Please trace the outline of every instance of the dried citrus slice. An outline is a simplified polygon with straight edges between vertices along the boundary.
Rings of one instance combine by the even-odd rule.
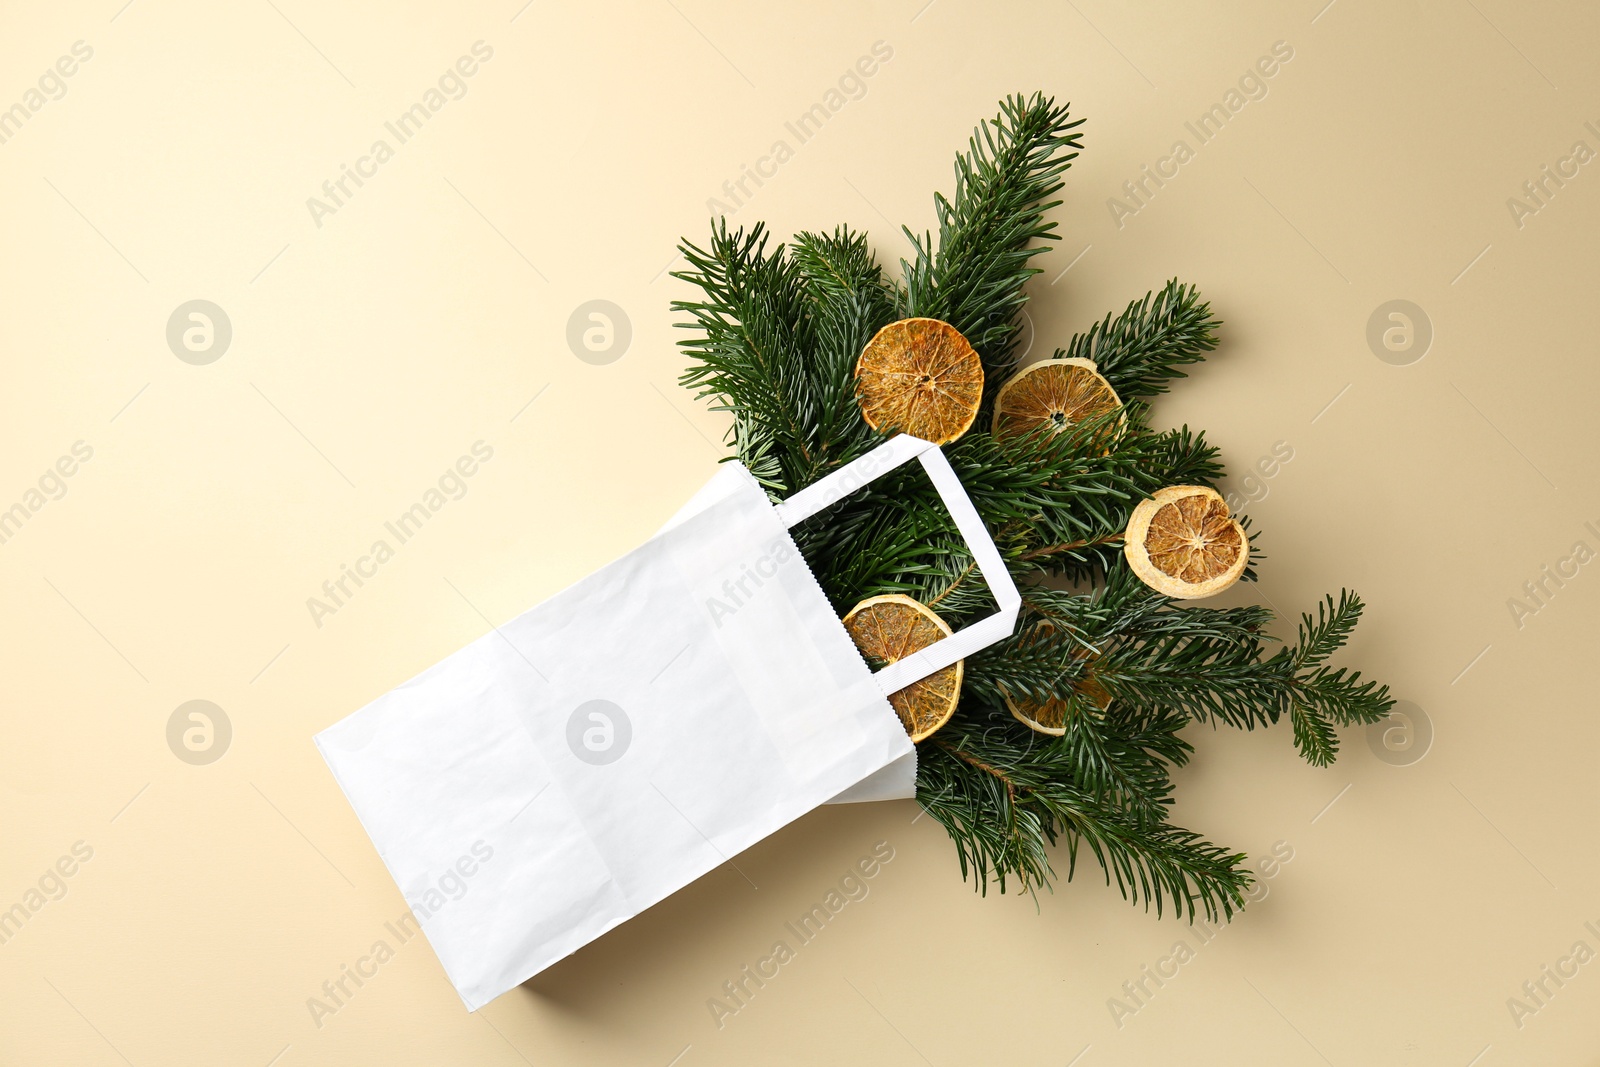
[[[1043,704],[1003,694],[1007,706],[1013,716],[1037,732],[1054,736],[1065,735],[1067,718],[1073,713],[1074,704],[1065,698],[1053,697]],[[1092,706],[1095,717],[1103,717],[1111,701],[1110,694],[1096,681],[1091,678],[1074,685],[1074,690],[1083,700],[1076,707]]]
[[[1042,426],[1048,426],[1057,433],[1074,423],[1122,409],[1122,402],[1108,381],[1100,375],[1095,361],[1077,357],[1063,357],[1037,362],[1017,373],[1001,386],[995,398],[993,432],[997,437],[1023,434]]]
[[[1145,584],[1168,596],[1192,600],[1213,595],[1236,583],[1248,563],[1249,547],[1245,529],[1232,517],[1220,493],[1204,486],[1171,486],[1162,489],[1135,507],[1124,535],[1124,551],[1131,568]]]
[[[877,431],[897,430],[941,445],[957,439],[970,428],[976,416],[984,389],[981,359],[963,335],[947,322],[929,318],[909,318],[892,323],[879,330],[859,356],[855,369],[857,398],[866,422]]]
[[[951,628],[932,610],[910,597],[896,594],[868,598],[855,606],[842,621],[862,656],[887,664],[898,661],[951,634]],[[960,694],[964,665],[961,660],[891,694],[889,699],[913,742],[921,742],[952,717]]]
[[[1089,672],[1072,682],[1072,687],[1079,700],[1075,702],[1065,698],[1053,697],[1041,703],[1027,698],[1015,697],[1001,689],[1002,697],[1008,709],[1015,718],[1037,732],[1054,736],[1064,736],[1068,719],[1076,710],[1080,715],[1085,707],[1092,707],[1096,717],[1102,717],[1111,702],[1111,696]],[[1053,624],[1045,621],[1038,624],[1022,637],[1023,642],[1042,641],[1055,631]]]

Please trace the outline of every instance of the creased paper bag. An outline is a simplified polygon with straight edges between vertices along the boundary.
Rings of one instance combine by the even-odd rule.
[[[465,1004],[473,1010],[667,896],[813,808],[857,786],[889,795],[909,795],[915,751],[885,696],[1012,632],[1019,599],[998,554],[942,454],[926,441],[900,436],[776,506],[742,466],[718,472],[712,493],[643,545],[496,629],[316,736],[317,744]],[[1002,610],[874,674],[862,660],[787,531],[877,475],[919,457],[974,552]]]

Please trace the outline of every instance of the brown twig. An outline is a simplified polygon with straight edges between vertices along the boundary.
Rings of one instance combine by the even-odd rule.
[[[1029,560],[1089,547],[1119,542],[1123,539],[1123,531],[1118,531],[1099,538],[1068,542],[1049,546],[1043,546],[1023,553],[1018,559]]]
[[[958,759],[1001,780],[1006,787],[1008,798],[1014,805],[1018,786],[1002,770],[940,738],[934,737],[931,741]]]
[[[971,574],[976,567],[976,559],[965,567],[962,571],[943,592],[928,602],[927,606],[931,608],[944,599]]]

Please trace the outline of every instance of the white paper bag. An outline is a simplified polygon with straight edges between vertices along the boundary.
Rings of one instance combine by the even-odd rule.
[[[914,798],[916,790],[917,757],[914,749],[892,763],[833,797],[827,803],[852,803]],[[713,504],[736,492],[753,478],[741,464],[725,464],[658,532],[669,530]]]
[[[469,1010],[476,1009],[824,802],[854,787],[903,795],[915,773],[914,749],[885,696],[1011,633],[1020,600],[1001,559],[942,453],[928,442],[901,435],[774,507],[749,472],[732,463],[712,480],[716,490],[640,547],[497,629],[316,736],[317,744]],[[869,671],[789,536],[787,529],[914,456],[921,459],[996,596],[1000,611],[874,674]]]

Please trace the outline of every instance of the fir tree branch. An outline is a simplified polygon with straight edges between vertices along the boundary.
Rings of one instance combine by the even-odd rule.
[[[977,563],[975,559],[966,563],[952,581],[939,593],[923,602],[930,608],[935,608],[952,595],[959,587],[976,573]]]
[[[1333,726],[1375,723],[1388,715],[1394,704],[1386,686],[1360,680],[1360,673],[1325,666],[1326,660],[1348,641],[1365,607],[1359,596],[1348,590],[1342,590],[1337,604],[1330,594],[1319,605],[1316,618],[1303,613],[1298,629],[1298,640],[1295,648],[1282,650],[1274,659],[1288,681],[1286,700],[1291,717],[1296,747],[1307,761],[1317,766],[1328,766],[1335,760],[1340,744]]]
[[[1231,915],[1250,880],[1239,856],[1170,824],[1171,770],[1193,751],[1180,733],[1191,720],[1252,728],[1289,716],[1301,755],[1322,766],[1337,754],[1337,728],[1380,720],[1393,704],[1386,688],[1327,662],[1352,634],[1363,607],[1353,593],[1327,599],[1302,619],[1295,644],[1263,658],[1273,614],[1260,607],[1213,608],[1172,601],[1141,584],[1122,558],[1121,539],[1133,507],[1166,484],[1215,485],[1224,475],[1218,452],[1198,431],[1150,429],[1145,403],[1216,346],[1216,321],[1194,287],[1173,282],[1091,327],[1056,354],[1092,357],[1125,402],[1123,411],[1047,433],[996,441],[987,431],[993,394],[1012,370],[1025,286],[1056,225],[1044,219],[1081,142],[1067,109],[1038,94],[1007,98],[958,157],[952,197],[935,196],[939,240],[917,236],[900,285],[884,276],[863,234],[845,228],[798,235],[791,247],[771,243],[763,226],[734,230],[717,221],[705,249],[684,242],[685,269],[674,276],[697,288],[697,299],[673,303],[687,318],[685,384],[734,417],[729,436],[739,458],[776,498],[809,484],[883,440],[862,420],[855,397],[854,364],[872,334],[897,317],[926,314],[953,323],[984,359],[986,389],[975,428],[945,450],[1023,593],[1018,633],[968,659],[957,716],[920,748],[918,796],[955,842],[961,869],[983,893],[991,881],[1031,890],[1051,882],[1050,846],[1065,837],[1070,878],[1085,847],[1129,899],[1183,915]],[[932,605],[954,626],[994,610],[994,600],[932,486],[912,465],[881,478],[791,532],[839,615],[867,596],[900,591]],[[1033,732],[1003,709],[1008,693],[1019,699],[1067,701],[1066,731],[1057,739]],[[1262,556],[1254,533],[1248,579]]]
[[[1298,630],[1298,643],[1292,655],[1294,669],[1299,670],[1320,666],[1349,639],[1365,607],[1358,596],[1347,590],[1342,590],[1337,605],[1330,593],[1318,606],[1315,620],[1309,613],[1302,615]]]
[[[786,257],[781,243],[769,253],[763,224],[730,233],[724,220],[714,224],[709,251],[684,241],[679,248],[690,268],[673,274],[701,288],[703,301],[674,301],[673,309],[690,313],[691,321],[677,324],[700,334],[680,344],[696,358],[679,380],[683,385],[719,399],[719,409],[734,413],[733,435],[740,455],[775,464],[784,490],[815,465],[814,388],[806,367],[811,342],[806,293],[799,270]]]
[[[1329,766],[1336,759],[1339,743],[1332,725],[1328,720],[1316,714],[1306,705],[1296,702],[1291,707],[1291,721],[1295,746],[1307,762],[1319,767]]]
[[[1057,240],[1055,221],[1045,221],[1044,213],[1060,203],[1050,198],[1063,187],[1060,177],[1079,153],[1082,119],[1069,119],[1069,108],[1037,93],[1030,97],[1014,95],[1002,101],[998,115],[976,127],[967,152],[957,157],[954,196],[934,196],[940,234],[936,249],[931,238],[904,231],[915,247],[914,260],[904,263],[903,314],[939,318],[958,328],[983,358],[987,393],[992,394],[1011,366],[1019,329],[1017,316],[1026,300],[1022,287],[1038,270],[1029,263],[1047,248],[1034,242]]]
[[[1046,845],[1065,837],[1069,880],[1075,871],[1080,847],[1086,847],[1103,866],[1108,884],[1114,881],[1125,898],[1161,913],[1169,906],[1179,916],[1205,914],[1208,919],[1233,915],[1250,880],[1242,854],[1230,853],[1187,830],[1141,819],[1096,799],[1073,782],[1067,765],[1071,757],[1058,746],[1037,743],[1036,736],[999,710],[964,714],[919,749],[919,802],[946,827],[956,845],[963,876],[970,874],[979,893],[993,880],[1003,892],[1010,878],[1027,890],[1050,885],[1053,876]]]
[[[1174,278],[1158,293],[1147,293],[1143,299],[1132,301],[1120,316],[1106,318],[1072,339],[1067,349],[1056,354],[1092,359],[1123,400],[1148,397],[1167,391],[1169,381],[1186,376],[1180,367],[1203,360],[1217,345],[1216,328],[1221,325],[1193,286],[1182,285]]]
[[[861,353],[876,332],[896,318],[895,291],[885,280],[864,235],[841,225],[830,236],[804,232],[796,236],[792,257],[806,281],[810,298],[815,344],[807,376],[816,383],[818,452],[824,459],[794,488],[798,489],[833,468],[856,458],[882,439],[862,419],[856,397],[854,368]]]
[[[1042,546],[1023,552],[1016,558],[1023,561],[1029,561],[1063,553],[1074,553],[1086,548],[1108,545],[1121,545],[1123,538],[1123,531],[1118,531],[1091,538],[1085,538],[1053,545]]]
[[[1155,720],[1170,733],[1124,733],[1114,719],[1105,719],[1094,713],[1090,701],[1080,700],[1066,721],[1066,731],[1055,744],[1073,767],[1073,780],[1098,802],[1123,812],[1135,823],[1148,826],[1164,823],[1170,806],[1171,782],[1167,770],[1167,748],[1174,743],[1187,747],[1175,733],[1188,720],[1180,716]]]

